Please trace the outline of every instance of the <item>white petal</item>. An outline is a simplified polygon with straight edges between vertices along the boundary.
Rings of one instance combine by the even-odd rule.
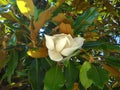
[[[67,34],[62,33],[60,34],[55,34],[54,37],[58,38],[59,37],[63,37],[67,35]]]
[[[72,44],[73,40],[72,36],[70,35],[71,34],[67,35],[66,39],[67,37],[67,42],[69,46]]]
[[[52,50],[48,50],[48,53],[51,60],[56,61],[61,61],[63,58],[61,54],[56,51]]]
[[[76,37],[76,39],[75,37],[72,43],[71,42],[72,45],[70,47],[63,49],[61,53],[63,56],[67,56],[71,54],[76,50],[79,48],[81,48],[85,39],[80,37]]]
[[[81,48],[83,44],[85,39],[81,37],[76,37],[75,39],[74,37],[74,42],[72,46],[72,47],[76,46],[75,47],[79,46],[77,47]]]
[[[59,53],[62,49],[63,51],[64,46],[65,48],[66,42],[67,44],[66,38],[64,38],[56,40],[56,49]]]
[[[53,37],[48,35],[45,35],[46,42],[46,46],[49,50],[53,50],[54,48],[54,44]]]
[[[62,50],[61,54],[64,56],[68,56],[73,53],[77,48],[78,50],[78,47],[68,47],[70,48],[66,48]]]

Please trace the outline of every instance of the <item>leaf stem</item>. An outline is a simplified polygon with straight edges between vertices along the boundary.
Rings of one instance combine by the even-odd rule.
[[[38,59],[36,57],[36,78],[37,88],[36,86],[37,90],[39,90],[39,86],[38,77]]]
[[[47,61],[50,66],[51,68],[52,66],[52,65],[48,59],[49,58],[45,58],[46,62]]]

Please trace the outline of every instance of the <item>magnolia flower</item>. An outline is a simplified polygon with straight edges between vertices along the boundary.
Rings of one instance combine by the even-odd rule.
[[[48,49],[48,54],[51,59],[51,60],[56,61],[61,61],[63,58],[63,56],[68,56],[74,52],[76,50],[81,48],[85,39],[81,37],[77,37],[73,38],[72,37],[70,34],[57,34],[53,36],[45,35],[46,42],[46,46]]]

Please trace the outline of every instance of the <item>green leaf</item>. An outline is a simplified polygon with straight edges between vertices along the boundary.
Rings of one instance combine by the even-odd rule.
[[[113,50],[117,52],[120,52],[120,47],[109,43],[110,44],[105,44],[100,46],[105,50],[109,50],[113,51]]]
[[[28,78],[30,83],[32,87],[32,90],[43,90],[43,81],[45,73],[43,69],[41,67],[41,60],[33,60],[32,64],[30,65],[30,69],[28,74]]]
[[[4,5],[8,4],[7,0],[0,0],[0,4]]]
[[[84,30],[93,23],[93,22],[98,15],[98,11],[96,7],[92,7],[87,10],[87,11],[77,18],[76,19],[74,23],[73,22],[73,27],[75,30],[75,32],[73,33],[77,34],[83,31]]]
[[[16,46],[17,42],[17,39],[15,34],[14,34],[10,37],[12,38],[8,41],[7,45],[8,43],[8,46]]]
[[[20,70],[16,71],[17,75],[17,76],[22,77],[28,76],[27,75],[27,69],[22,69],[24,70]]]
[[[92,80],[94,85],[98,86],[100,89],[103,89],[105,83],[108,81],[109,77],[109,73],[105,70],[99,67],[92,66],[92,68],[87,72],[88,78]]]
[[[45,76],[44,83],[44,90],[61,90],[61,89],[64,85],[64,80],[65,82],[64,77],[62,70],[58,67],[52,67],[51,69],[47,71]]]
[[[102,41],[87,41],[89,42],[85,42],[83,47],[86,48],[100,48],[102,44],[103,45],[106,43]]]
[[[115,58],[117,57],[108,56],[110,57],[105,57],[105,58],[107,62],[107,64],[108,64],[116,68],[120,69],[120,58]]]
[[[87,73],[91,68],[91,64],[90,63],[86,61],[87,62],[84,62],[80,69],[80,71],[79,78],[81,83],[84,87],[85,88],[87,89],[88,88],[92,85],[92,80],[88,78]]]
[[[38,7],[34,6],[34,20],[37,21],[38,19],[38,17],[39,15],[42,10],[36,8]]]
[[[3,79],[7,78],[8,82],[11,83],[11,79],[12,75],[13,75],[18,63],[18,53],[17,52],[13,52],[10,59],[8,63],[8,68],[7,66],[6,72],[2,78]]]
[[[7,4],[6,6],[2,7],[0,5],[0,12],[1,14],[4,13],[8,12],[11,6],[11,4]]]
[[[93,84],[90,88],[90,90],[100,90],[101,89],[94,85]],[[106,85],[105,85],[103,89],[102,90],[110,90],[109,89]]]
[[[78,79],[79,71],[75,66],[73,63],[74,62],[69,62],[68,66],[66,67],[64,73],[65,71],[65,82],[66,80],[65,84],[67,88],[72,88],[70,87],[75,85],[74,84],[77,80]]]

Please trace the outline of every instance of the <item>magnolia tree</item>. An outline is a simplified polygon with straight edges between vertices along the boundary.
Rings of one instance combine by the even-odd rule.
[[[118,89],[120,86],[120,29],[119,24],[120,26],[119,0],[112,1],[110,0],[63,0],[4,0],[0,0],[0,62],[0,90],[62,90],[107,90]]]

